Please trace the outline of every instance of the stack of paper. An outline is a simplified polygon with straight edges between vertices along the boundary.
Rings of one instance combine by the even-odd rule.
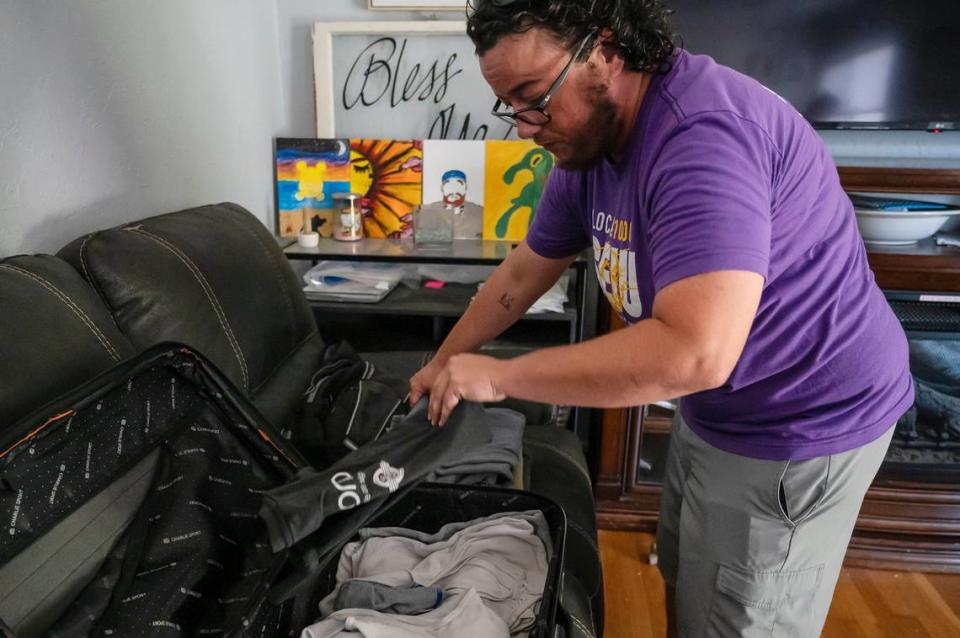
[[[338,261],[322,261],[305,273],[304,280],[307,284],[303,289],[306,297],[311,300],[326,300],[347,301],[361,303],[375,303],[382,299],[398,285],[406,269],[402,264]]]

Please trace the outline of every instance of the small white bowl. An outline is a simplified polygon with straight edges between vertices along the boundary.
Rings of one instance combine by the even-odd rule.
[[[915,243],[936,233],[951,216],[960,214],[960,209],[953,209],[933,211],[887,211],[856,208],[855,212],[859,229],[865,243],[884,245],[906,245]]]
[[[308,248],[317,247],[319,244],[319,234],[315,232],[301,232],[298,236],[298,243],[300,247]]]

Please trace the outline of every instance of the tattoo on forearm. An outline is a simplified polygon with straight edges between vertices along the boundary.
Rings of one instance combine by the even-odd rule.
[[[513,296],[509,295],[509,293],[504,293],[499,300],[500,305],[504,307],[505,309],[510,310],[512,305],[515,300]]]

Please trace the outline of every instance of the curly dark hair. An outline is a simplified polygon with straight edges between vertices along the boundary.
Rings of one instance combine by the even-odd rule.
[[[595,29],[609,29],[629,69],[649,73],[666,71],[669,67],[669,59],[675,48],[674,37],[668,19],[672,11],[660,0],[470,0],[467,5],[467,33],[475,45],[477,55],[482,55],[494,46],[502,36],[520,33],[539,27],[548,30],[570,50]],[[583,51],[582,58],[588,57],[595,41]]]

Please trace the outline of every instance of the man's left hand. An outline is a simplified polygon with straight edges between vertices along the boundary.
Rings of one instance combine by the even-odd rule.
[[[451,357],[431,388],[427,419],[435,426],[444,426],[451,412],[462,399],[479,402],[495,402],[504,400],[507,396],[500,388],[505,367],[509,365],[509,361],[497,359],[493,357],[474,354],[461,354]]]

